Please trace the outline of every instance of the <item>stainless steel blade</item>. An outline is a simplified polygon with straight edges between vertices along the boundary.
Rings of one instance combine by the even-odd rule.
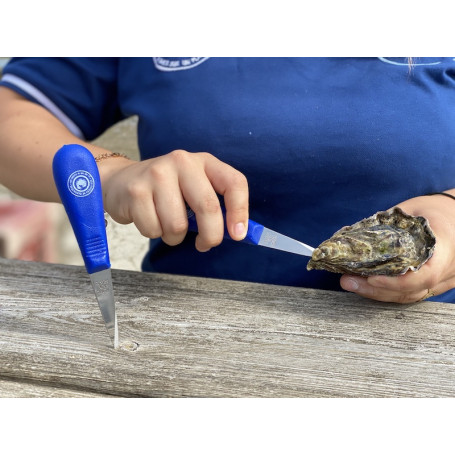
[[[291,238],[286,236],[264,227],[264,229],[258,244],[259,245],[288,252],[308,256],[312,256],[314,248],[310,246]]]
[[[107,331],[114,345],[114,349],[118,347],[118,330],[112,281],[111,270],[110,268],[90,274],[91,281]]]

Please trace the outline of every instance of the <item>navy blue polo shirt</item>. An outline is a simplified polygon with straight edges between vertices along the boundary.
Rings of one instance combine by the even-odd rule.
[[[411,72],[404,58],[30,58],[13,60],[4,70],[2,84],[45,106],[58,117],[76,134],[88,140],[94,139],[115,122],[132,115],[139,115],[138,138],[142,159],[153,157],[178,149],[209,152],[245,174],[250,187],[250,218],[272,229],[316,247],[340,228],[413,197],[455,187],[455,62],[453,58],[419,58]],[[182,244],[171,248],[159,240],[150,241],[150,250],[143,262],[143,270],[339,290],[339,275],[321,271],[306,271],[307,258],[269,249],[228,241],[206,253],[198,253],[194,247],[194,234],[189,233]],[[455,302],[455,290],[433,299]]]

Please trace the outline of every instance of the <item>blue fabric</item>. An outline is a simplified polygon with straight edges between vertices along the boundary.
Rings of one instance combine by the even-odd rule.
[[[13,74],[30,83],[49,98],[69,117],[76,123],[83,132],[86,139],[90,140],[96,138],[106,129],[123,118],[118,105],[117,92],[117,75],[118,59],[114,58],[14,58],[4,68],[3,74]],[[17,91],[28,99],[35,101],[33,97],[28,93],[7,82],[2,81],[0,85],[5,85]]]
[[[49,96],[82,130],[89,140],[118,120],[133,115],[139,115],[138,137],[142,158],[149,158],[178,149],[209,152],[241,171],[248,177],[250,191],[250,218],[266,226],[315,247],[338,229],[412,197],[455,187],[455,61],[451,58],[420,58],[411,72],[405,59],[353,58],[213,58],[202,60],[135,58],[105,59],[18,59],[7,66],[4,71],[24,78]],[[206,254],[194,249],[194,235],[189,233],[184,243],[171,248],[159,241],[151,241],[151,249],[143,263],[143,270],[339,290],[339,275],[306,269],[307,258],[268,249],[226,241]],[[433,299],[455,303],[455,290]]]

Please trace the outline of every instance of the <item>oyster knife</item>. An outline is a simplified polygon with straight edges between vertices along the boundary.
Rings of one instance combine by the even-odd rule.
[[[311,257],[314,250],[314,248],[308,245],[270,229],[252,220],[248,220],[248,229],[245,238],[239,242],[243,243],[271,248],[287,252]],[[188,228],[189,231],[198,232],[196,217],[193,210],[187,206]],[[226,224],[226,212],[224,207],[221,206],[224,220],[224,238],[227,239],[232,240],[228,232]]]
[[[118,347],[118,330],[107,240],[100,177],[94,157],[86,148],[78,144],[65,145],[58,150],[53,159],[53,173],[58,192],[71,224],[84,260],[85,266],[91,280],[92,284],[106,328],[115,348]]]

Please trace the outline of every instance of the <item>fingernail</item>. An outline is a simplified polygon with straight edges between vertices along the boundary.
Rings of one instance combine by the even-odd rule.
[[[241,237],[245,235],[245,225],[242,223],[236,223],[234,227],[234,233],[236,237]]]
[[[348,291],[357,291],[359,288],[359,284],[356,280],[352,279],[347,279],[344,286],[344,289]]]

